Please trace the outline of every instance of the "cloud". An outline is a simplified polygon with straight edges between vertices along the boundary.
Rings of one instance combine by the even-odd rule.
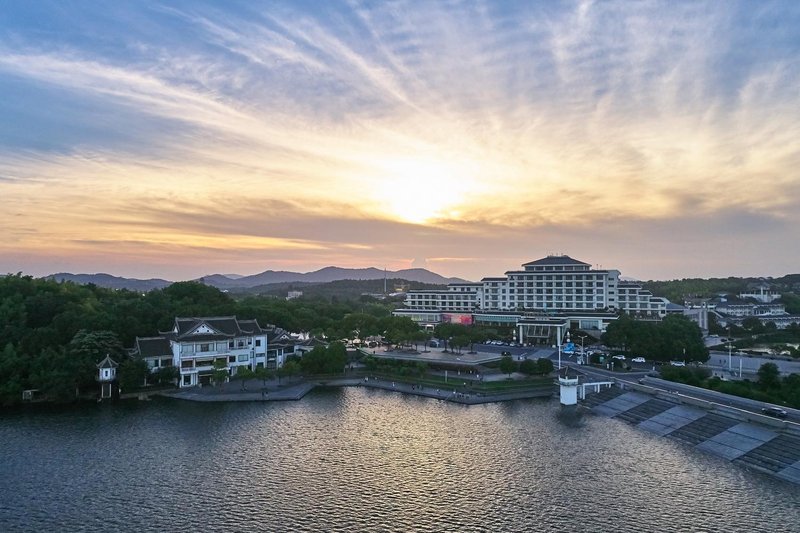
[[[474,278],[478,271],[461,258],[482,257],[490,269],[507,269],[569,242],[579,244],[598,256],[632,256],[623,243],[650,249],[649,256],[670,263],[684,246],[727,242],[736,234],[742,248],[763,251],[766,242],[781,249],[782,265],[792,265],[789,227],[797,221],[800,118],[797,26],[800,8],[785,4],[694,3],[613,3],[527,4],[402,2],[377,4],[355,0],[310,8],[292,2],[235,9],[199,2],[184,7],[120,6],[100,17],[93,10],[77,6],[71,21],[88,30],[86,39],[72,41],[55,14],[47,15],[52,35],[34,34],[11,16],[0,44],[0,83],[15,91],[0,112],[16,118],[0,122],[0,170],[0,193],[22,218],[0,221],[4,252],[23,241],[30,253],[49,247],[61,254],[107,249],[114,240],[133,259],[138,247],[154,259],[165,247],[222,262],[226,243],[236,249],[227,256],[249,266],[260,260],[326,265],[339,261],[383,264],[419,258]],[[658,263],[640,258],[635,263],[658,272]],[[33,113],[56,105],[75,112]]]
[[[427,269],[428,267],[428,262],[426,258],[420,258],[418,257],[413,260],[411,264],[412,269],[413,268],[418,268]]]

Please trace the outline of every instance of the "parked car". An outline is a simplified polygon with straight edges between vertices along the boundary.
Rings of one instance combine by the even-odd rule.
[[[785,410],[777,407],[767,407],[762,409],[762,413],[768,416],[770,416],[783,419],[787,418],[788,414]]]
[[[632,359],[632,362],[637,363],[645,363],[646,361],[647,360],[643,357],[639,356]]]
[[[678,367],[686,367],[685,362],[681,361],[670,361],[670,365]]]
[[[621,355],[616,355],[611,358],[618,360],[623,361],[627,360],[625,356],[620,354]]]

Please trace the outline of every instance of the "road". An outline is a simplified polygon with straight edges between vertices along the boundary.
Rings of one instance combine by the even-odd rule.
[[[650,386],[665,390],[676,391],[682,394],[696,398],[738,408],[760,414],[762,408],[773,405],[758,401],[722,393],[688,385],[668,381],[656,378],[645,377],[640,380],[640,383]],[[788,412],[787,420],[794,422],[800,422],[800,410],[779,406]]]
[[[763,363],[772,363],[776,364],[783,375],[794,373],[800,374],[800,361],[795,360],[789,361],[781,359],[774,359],[743,355],[738,355],[734,353],[731,358],[731,365],[733,370],[738,373],[740,362],[741,360],[742,370],[743,374],[755,374]],[[717,351],[712,351],[708,362],[706,366],[716,369],[724,370],[728,370],[729,360],[727,352]]]
[[[650,377],[647,376],[653,371],[652,363],[637,364],[627,361],[634,370],[622,372],[606,370],[591,366],[577,365],[576,355],[569,356],[562,352],[561,356],[562,366],[571,366],[599,381],[614,379],[632,383],[640,383],[669,392],[678,392],[684,395],[761,414],[761,408],[772,405],[765,403],[691,386]],[[518,347],[476,344],[475,349],[480,352],[495,353],[509,352],[517,361],[520,357],[530,359],[549,358],[557,365],[558,350],[548,347]],[[742,359],[743,373],[755,373],[763,363],[772,362],[778,366],[782,373],[800,373],[800,361],[789,361],[733,355],[734,368],[738,371],[738,358]],[[708,366],[712,368],[727,369],[728,353],[712,352]],[[800,410],[781,407],[788,412],[787,420],[800,424]]]
[[[647,372],[613,372],[585,366],[574,366],[586,374],[600,380],[606,380],[612,378],[627,382],[644,384],[668,392],[677,392],[683,395],[761,414],[761,408],[773,405],[766,403],[683,384],[650,377],[647,377]],[[788,412],[787,420],[800,424],[800,410],[779,406]]]

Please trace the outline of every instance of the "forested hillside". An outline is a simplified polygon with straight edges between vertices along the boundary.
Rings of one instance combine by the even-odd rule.
[[[672,302],[682,304],[686,298],[708,298],[713,297],[720,293],[726,293],[735,295],[745,291],[749,285],[766,282],[774,290],[778,292],[793,305],[792,295],[800,295],[800,274],[792,274],[777,278],[740,278],[736,277],[703,279],[699,278],[687,278],[678,280],[658,281],[648,281],[643,283],[644,288],[651,291],[654,295],[665,297]]]
[[[79,392],[94,388],[95,364],[107,354],[125,359],[125,347],[131,347],[136,336],[151,336],[170,329],[176,316],[219,316],[234,315],[245,319],[256,318],[262,326],[273,324],[294,332],[315,332],[334,339],[350,336],[356,328],[363,335],[408,327],[408,320],[390,317],[391,306],[368,298],[335,302],[304,298],[290,301],[268,297],[248,297],[237,300],[215,288],[194,282],[175,283],[164,289],[141,293],[39,279],[18,275],[0,277],[0,403],[18,402],[24,389],[39,389],[52,399],[71,399]]]
[[[396,278],[385,280],[341,280],[323,283],[291,282],[262,285],[250,288],[229,289],[232,294],[242,294],[265,295],[280,297],[285,297],[289,291],[302,291],[305,297],[329,299],[348,300],[358,299],[364,294],[383,294],[385,287],[390,294],[396,290],[443,290],[447,286],[423,283]]]

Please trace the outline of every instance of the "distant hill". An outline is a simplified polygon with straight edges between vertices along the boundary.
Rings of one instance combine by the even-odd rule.
[[[45,277],[45,279],[52,279],[60,282],[67,281],[79,284],[93,284],[99,287],[115,289],[126,289],[141,292],[145,292],[156,289],[160,289],[169,286],[172,282],[162,279],[150,279],[144,280],[119,277],[103,273],[93,274],[82,274],[58,273]]]
[[[466,281],[459,278],[447,278],[424,269],[408,269],[397,271],[385,271],[375,268],[353,269],[334,267],[327,267],[314,272],[304,273],[269,270],[255,275],[247,276],[214,274],[202,277],[198,281],[223,290],[231,290],[241,292],[246,289],[261,288],[272,285],[267,292],[274,290],[276,284],[306,283],[317,284],[348,280],[372,280],[395,279],[431,285],[441,285]],[[120,277],[103,273],[88,274],[57,273],[44,278],[83,284],[93,284],[103,288],[122,289],[144,292],[169,286],[172,282],[164,279],[150,279],[144,280]],[[392,290],[391,284],[387,287]]]
[[[384,277],[437,285],[442,285],[466,281],[459,278],[447,278],[427,270],[419,268],[394,271],[386,271],[376,268],[351,269],[330,266],[310,273],[300,273],[288,271],[278,271],[268,270],[259,274],[233,279],[224,275],[216,274],[202,277],[197,281],[222,289],[250,288],[281,283],[305,282],[310,283],[325,283],[342,280],[382,280]]]
[[[338,280],[325,283],[291,282],[261,285],[256,287],[227,289],[232,294],[264,295],[282,298],[286,297],[289,291],[301,291],[304,298],[320,298],[328,300],[335,298],[346,300],[358,299],[364,295],[376,296],[382,298],[384,286],[384,279],[378,280]],[[397,290],[429,290],[444,289],[445,285],[425,283],[391,278],[386,280],[386,285],[389,297],[395,296],[402,300],[405,296],[405,292],[396,293]]]

